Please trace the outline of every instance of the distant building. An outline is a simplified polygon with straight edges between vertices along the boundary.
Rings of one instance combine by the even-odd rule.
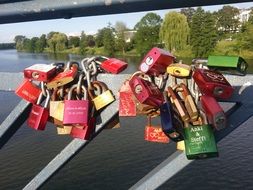
[[[130,41],[131,43],[131,39],[132,40],[134,36],[137,31],[133,30],[128,30],[130,31],[126,31],[124,32],[125,42],[129,43]]]
[[[238,16],[239,18],[240,23],[243,23],[248,21],[249,19],[251,10],[249,9],[240,9],[240,12]]]

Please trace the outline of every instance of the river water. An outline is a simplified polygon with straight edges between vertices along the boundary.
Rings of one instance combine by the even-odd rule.
[[[133,185],[146,174],[164,160],[175,151],[175,143],[163,144],[150,143],[143,140],[143,133],[146,122],[145,118],[140,116],[136,118],[120,118],[121,128],[112,130],[105,130],[62,169],[45,184],[41,189],[85,189],[90,190],[101,189],[116,190],[127,189]],[[251,118],[218,144],[219,154],[218,158],[203,160],[197,160],[188,166],[170,180],[161,186],[159,189],[172,189],[180,190],[197,189],[201,190],[226,189],[232,190],[243,189],[253,189],[253,129],[252,125],[253,119]],[[67,136],[58,136],[53,125],[48,124],[46,130],[42,132],[32,130],[24,124],[5,146],[0,151],[0,189],[21,189],[52,159],[72,140]],[[26,67],[36,63],[50,63],[56,61],[76,60],[80,61],[82,57],[73,55],[55,56],[43,54],[18,53],[14,50],[5,50],[0,52],[0,72],[21,72]],[[0,124],[20,100],[13,92],[0,92]],[[132,73],[136,70],[139,64],[140,58],[128,58],[129,68],[124,72]],[[158,118],[152,122],[155,124],[159,123]]]

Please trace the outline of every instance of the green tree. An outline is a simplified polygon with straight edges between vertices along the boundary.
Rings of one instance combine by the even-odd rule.
[[[184,49],[187,44],[187,41],[189,37],[189,27],[188,25],[186,16],[180,13],[174,12],[170,12],[166,14],[160,29],[160,37],[161,41],[163,41],[165,45],[165,48],[171,51],[175,51]]]
[[[80,41],[80,37],[76,36],[70,36],[69,39],[68,43],[69,41],[68,45],[71,47],[79,47]]]
[[[200,7],[198,7],[192,19],[192,24],[190,32],[190,41],[194,55],[197,57],[205,57],[209,55],[213,50],[216,44],[217,40],[217,33],[215,25],[215,20],[213,16],[210,12],[206,12]]]
[[[99,47],[100,47],[104,46],[103,41],[104,35],[107,29],[105,27],[103,28],[97,31],[99,32],[96,34],[95,43],[96,41],[96,46]]]
[[[81,32],[80,41],[80,49],[79,50],[81,55],[84,55],[86,50],[85,47],[86,49],[86,33],[85,35],[84,31]]]
[[[17,35],[17,37],[16,35],[14,39],[15,43],[15,46],[18,51],[22,51],[24,48],[24,40],[27,38],[25,36],[21,35]]]
[[[55,52],[59,52],[65,50],[67,48],[67,44],[68,40],[66,35],[62,33],[57,33],[53,34],[51,38],[48,40],[48,44],[51,51]]]
[[[110,23],[105,29],[104,27],[104,32],[103,39],[104,49],[105,53],[109,55],[109,56],[113,56],[115,52],[115,45],[114,30],[110,25]]]
[[[116,42],[117,50],[118,48],[121,52],[122,51],[123,54],[125,54],[125,52],[127,44],[125,40],[125,33],[127,30],[126,24],[123,22],[117,21],[115,25],[115,29],[117,38],[116,37]]]
[[[159,32],[162,21],[161,17],[158,15],[154,13],[147,13],[134,27],[137,32],[136,32],[134,40],[136,44],[135,44],[137,52],[141,55],[143,55],[148,52],[151,48],[158,44],[159,38]]]
[[[44,35],[43,33],[40,37],[40,42],[41,48],[44,50],[47,46],[47,42],[45,33]]]
[[[87,35],[85,41],[85,45],[88,47],[94,47],[95,45],[95,39],[93,35]]]
[[[195,9],[191,7],[187,7],[189,8],[184,8],[180,10],[180,13],[186,16],[187,18],[188,25],[190,25],[192,21],[192,16],[194,15],[195,11]]]
[[[236,8],[228,5],[226,5],[215,14],[217,17],[217,26],[218,30],[222,32],[222,34],[231,33],[232,33],[236,32],[240,24],[238,14],[239,16],[239,9]]]

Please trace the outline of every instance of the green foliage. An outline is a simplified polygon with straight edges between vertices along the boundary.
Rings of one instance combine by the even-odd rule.
[[[135,45],[137,51],[141,56],[148,52],[150,49],[158,44],[159,40],[159,32],[162,21],[161,17],[158,15],[154,13],[148,13],[135,25],[134,29],[138,31],[136,32],[134,40],[136,44]]]
[[[190,33],[190,43],[192,47],[193,54],[197,57],[207,57],[213,50],[216,44],[217,40],[217,32],[215,26],[215,20],[213,16],[210,12],[205,12],[202,8],[198,7],[196,11],[194,15],[193,15],[191,28]]]
[[[217,28],[223,33],[221,34],[237,32],[236,31],[239,25],[240,24],[239,19],[237,16],[239,15],[239,9],[236,8],[231,6],[223,6],[223,8],[218,11],[216,15],[217,23]]]
[[[192,16],[194,15],[195,11],[195,9],[191,7],[187,7],[189,8],[184,8],[180,10],[180,13],[186,16],[187,18],[187,23],[190,25],[192,21]]]
[[[109,25],[108,27],[104,28],[104,34],[103,38],[104,50],[107,55],[112,56],[115,54],[115,42],[113,30]]]
[[[70,36],[69,39],[68,43],[69,47],[79,47],[80,42],[80,38],[77,36]]]
[[[3,49],[14,49],[15,47],[15,43],[0,43],[0,47],[1,51]]]
[[[93,35],[87,35],[85,41],[85,46],[88,47],[94,47],[95,45],[95,39]]]
[[[52,52],[58,52],[62,51],[66,49],[68,40],[66,35],[62,33],[54,33],[51,37],[47,42],[49,47]]]
[[[86,38],[86,33],[85,35],[84,31],[81,32],[80,41],[80,47],[79,51],[81,55],[84,55],[86,50],[85,51],[86,44],[85,46]]]
[[[122,51],[123,56],[124,55],[126,50],[126,46],[127,46],[125,39],[125,33],[127,30],[126,24],[122,22],[116,22],[115,26],[116,36],[117,36],[116,41],[116,48],[121,51]]]
[[[171,51],[175,52],[175,51],[184,49],[186,47],[188,38],[189,38],[189,27],[188,25],[186,16],[182,14],[175,12],[170,12],[165,15],[165,19],[163,21],[162,26],[161,24],[160,35],[161,41],[164,42],[165,46],[165,48]]]

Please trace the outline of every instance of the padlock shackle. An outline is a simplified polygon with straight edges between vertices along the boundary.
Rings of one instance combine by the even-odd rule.
[[[73,90],[78,88],[78,84],[74,84],[76,85],[72,85],[68,93],[68,97],[67,100],[71,100],[72,95],[73,91]],[[83,84],[81,87],[83,91],[84,95],[83,96],[83,100],[87,100],[88,99],[88,95],[87,90]]]
[[[46,89],[46,98],[44,106],[46,109],[48,107],[50,99],[50,91]],[[42,99],[44,95],[43,96],[43,92],[41,92],[38,99],[36,104],[39,105],[42,103]]]

